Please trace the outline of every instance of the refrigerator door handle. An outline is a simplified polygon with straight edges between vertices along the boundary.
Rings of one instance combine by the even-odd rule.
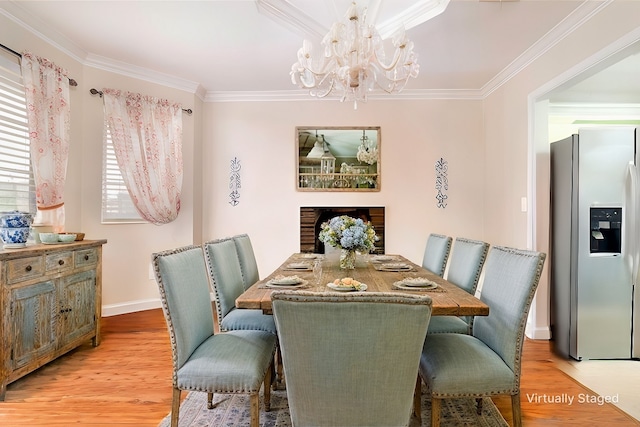
[[[638,244],[638,237],[640,237],[640,232],[638,223],[636,220],[637,216],[640,212],[639,206],[640,202],[640,197],[638,183],[639,179],[638,175],[639,171],[635,164],[631,162],[628,167],[628,176],[630,185],[627,203],[627,231],[626,236],[627,246],[629,250],[632,285],[636,284],[638,279],[640,266],[640,248]]]

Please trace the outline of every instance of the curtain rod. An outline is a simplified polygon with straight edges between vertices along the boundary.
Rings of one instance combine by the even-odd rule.
[[[4,45],[0,44],[0,47],[21,58],[22,58],[22,55],[14,50]],[[68,77],[69,83],[70,86],[74,86],[74,87],[78,85],[77,81],[73,79]]]
[[[90,91],[91,94],[94,95],[98,94],[101,98],[103,96],[103,92],[98,90],[94,88],[91,88]],[[190,115],[194,112],[193,111],[192,109],[184,109],[183,107],[182,111]]]

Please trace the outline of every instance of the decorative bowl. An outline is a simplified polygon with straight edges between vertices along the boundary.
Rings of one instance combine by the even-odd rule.
[[[30,227],[33,218],[30,213],[17,211],[10,212],[2,212],[0,215],[0,226],[4,228],[26,228]]]
[[[0,230],[0,237],[5,244],[24,244],[26,243],[30,233],[30,227],[11,228],[13,227],[2,227]]]
[[[77,241],[81,241],[84,239],[85,233],[77,232],[62,232],[64,233],[59,233],[59,235],[75,235],[75,240]]]
[[[46,243],[50,244],[59,242],[57,233],[39,233],[39,237],[42,243]]]
[[[65,233],[61,233],[58,235],[58,239],[60,242],[67,243],[72,242],[76,239],[76,235],[74,234]]]

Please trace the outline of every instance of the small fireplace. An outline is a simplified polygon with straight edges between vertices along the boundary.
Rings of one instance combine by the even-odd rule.
[[[352,207],[300,207],[300,252],[305,253],[325,253],[324,243],[318,240],[318,236],[322,224],[335,216],[346,215],[356,218],[361,218],[371,222],[379,239],[375,244],[375,253],[381,254],[385,253],[384,237],[385,229],[385,207],[368,207],[354,206]]]

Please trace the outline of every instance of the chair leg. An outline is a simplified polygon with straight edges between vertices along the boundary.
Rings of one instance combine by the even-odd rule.
[[[482,414],[483,400],[482,398],[476,398],[476,411],[477,415],[481,415]]]
[[[207,395],[207,408],[210,409],[214,409],[213,400],[214,393],[210,392],[208,392]]]
[[[421,385],[422,385],[420,376],[418,375],[417,377],[416,384],[414,392],[414,414],[420,421],[421,417]]]
[[[181,390],[174,387],[172,397],[171,420],[171,427],[178,427],[179,415],[180,398],[181,394]]]
[[[439,427],[440,425],[441,407],[441,399],[437,399],[432,396],[431,401],[431,427]]]
[[[521,422],[521,413],[520,398],[519,393],[516,394],[511,396],[512,407],[513,425],[515,427],[521,427],[522,423]]]
[[[264,380],[264,407],[266,412],[270,411],[270,402],[271,384],[272,380],[273,362],[267,371]]]
[[[259,427],[259,392],[255,392],[250,395],[250,427]]]
[[[283,374],[282,354],[280,348],[279,341],[276,341],[276,351],[274,355],[274,375],[272,383],[274,390],[283,389],[285,388]]]

